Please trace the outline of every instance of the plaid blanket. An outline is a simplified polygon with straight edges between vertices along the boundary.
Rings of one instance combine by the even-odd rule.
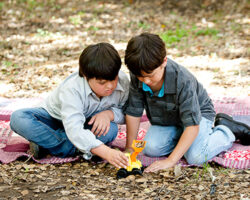
[[[10,115],[15,109],[35,105],[42,99],[21,99],[9,100],[4,98],[0,98],[0,161],[3,163],[10,163],[23,156],[30,157],[35,161],[42,164],[49,163],[62,163],[75,161],[81,159],[78,157],[62,158],[54,157],[46,158],[39,160],[34,159],[32,156],[27,153],[27,151],[29,148],[29,142],[23,138],[17,135],[11,131],[9,125],[9,121]],[[238,98],[230,98],[224,97],[218,98],[212,97],[215,107],[216,111],[226,113],[232,115],[234,119],[241,121],[249,125],[250,123],[250,97]],[[225,167],[231,168],[244,169],[250,169],[250,146],[245,146],[235,143],[232,148],[227,151],[220,154],[208,162],[213,161]],[[126,133],[125,125],[121,125],[119,128],[119,132],[117,138],[110,145],[117,148],[124,149],[125,145]],[[141,120],[141,124],[137,139],[141,140],[143,139],[150,124],[148,121],[146,116],[144,115]],[[148,166],[155,161],[165,159],[165,157],[156,157],[154,158],[145,156],[142,153],[138,155],[138,159],[141,161],[144,166]],[[183,166],[189,166],[185,160],[186,159],[182,159],[178,162]]]

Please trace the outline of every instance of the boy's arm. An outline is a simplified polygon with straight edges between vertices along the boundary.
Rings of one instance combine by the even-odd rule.
[[[142,91],[139,87],[139,81],[135,76],[130,73],[130,78],[131,80],[129,90],[129,96],[125,106],[124,111],[126,118],[127,137],[126,144],[126,150],[131,151],[133,151],[131,147],[133,140],[136,139],[139,128],[141,116],[142,116],[144,108],[144,96]]]
[[[199,125],[193,125],[195,126],[190,126],[185,129],[178,142],[172,153],[171,153],[167,159],[155,162],[145,169],[145,172],[155,172],[159,170],[169,168],[174,166],[182,157],[187,151],[197,136],[199,131]]]
[[[128,115],[126,115],[126,127],[127,131],[126,146],[126,150],[131,151],[133,150],[131,146],[132,146],[132,144],[133,140],[137,138],[137,134],[139,129],[140,121],[141,117],[135,117]]]
[[[120,151],[113,149],[103,144],[95,148],[91,149],[91,153],[95,154],[106,160],[111,164],[118,168],[126,168],[128,164],[128,159],[126,155]]]

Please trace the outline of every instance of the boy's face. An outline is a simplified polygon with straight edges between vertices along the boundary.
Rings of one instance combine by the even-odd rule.
[[[111,95],[117,86],[118,80],[118,76],[114,79],[116,80],[111,81],[102,79],[98,79],[94,78],[88,80],[88,82],[90,86],[93,91],[99,98],[102,97]]]
[[[162,83],[163,78],[164,80],[163,74],[164,76],[164,70],[167,62],[165,59],[164,62],[160,66],[150,73],[147,73],[143,71],[141,72],[142,76],[138,76],[137,78],[142,82],[143,82],[148,85],[148,86],[152,88],[158,86],[159,83],[163,84]]]

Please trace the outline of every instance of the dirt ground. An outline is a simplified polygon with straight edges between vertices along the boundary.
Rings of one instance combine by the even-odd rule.
[[[51,91],[67,76],[78,68],[78,58],[81,52],[87,45],[99,42],[108,42],[114,45],[123,59],[127,42],[132,36],[145,32],[152,32],[160,35],[166,43],[168,56],[189,69],[207,89],[210,94],[233,96],[245,96],[250,95],[250,64],[249,60],[250,50],[249,45],[250,34],[249,1],[245,0],[178,0],[154,0],[150,1],[134,0],[109,1],[93,0],[72,1],[60,0],[2,0],[0,4],[0,96],[9,98],[24,97],[44,97]],[[73,163],[53,165],[41,165],[24,158],[7,165],[0,165],[0,200],[5,199],[118,199],[240,199],[249,199],[249,186],[250,170],[225,169],[212,163],[199,168],[182,168],[178,173],[173,169],[166,170],[153,174],[144,174],[143,177],[133,176],[120,180],[115,179],[116,170],[111,165],[103,163],[98,165],[82,160]],[[126,68],[123,63],[122,69],[127,72]]]

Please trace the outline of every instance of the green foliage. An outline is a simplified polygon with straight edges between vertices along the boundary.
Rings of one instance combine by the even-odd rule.
[[[94,26],[90,26],[88,29],[88,30],[97,31],[99,30],[99,28]]]
[[[177,43],[181,41],[182,38],[188,36],[188,31],[184,29],[175,29],[177,30],[172,31],[174,30],[169,30],[161,34],[160,35],[160,36],[164,42],[165,42],[167,46],[171,46],[173,43]]]
[[[227,175],[229,174],[229,168],[226,168],[219,166],[218,169],[214,170],[218,173],[221,173]]]
[[[23,172],[28,173],[30,171],[28,167],[25,167],[25,171]]]
[[[40,36],[49,36],[50,34],[50,32],[46,30],[41,29],[37,29],[37,35]]]
[[[210,164],[208,162],[204,162],[206,163],[203,163],[203,173],[208,173],[208,169],[211,168]]]
[[[220,32],[218,30],[210,28],[205,28],[207,29],[202,29],[197,31],[195,34],[197,36],[201,36],[199,35],[205,36],[206,35],[210,36],[214,36],[218,34]]]
[[[184,43],[184,46],[180,46],[179,48],[184,48],[188,40],[188,37],[193,36],[193,37],[206,36],[218,36],[216,35],[220,32],[216,29],[208,28],[196,30],[199,29],[195,25],[190,28],[179,28],[181,25],[178,24],[176,29],[173,30],[171,29],[159,34],[162,39],[166,44],[167,47],[172,47],[172,45],[182,42]],[[181,23],[184,24],[185,24],[185,22]],[[214,37],[213,39],[215,39]]]
[[[5,74],[10,75],[11,73],[11,72],[15,74],[16,75],[17,75],[19,70],[20,70],[20,67],[16,64],[10,61],[6,60],[5,60],[1,62],[0,71],[3,73],[1,74]]]
[[[26,8],[30,11],[33,11],[36,7],[40,6],[44,6],[43,2],[41,2],[34,0],[18,0],[17,3],[22,4],[26,4]]]
[[[217,73],[221,70],[220,69],[219,67],[215,67],[215,69],[214,67],[212,71],[216,73]]]
[[[27,0],[28,7],[31,11],[32,10],[40,4],[35,0]]]
[[[94,15],[97,16],[101,15],[105,10],[105,6],[104,3],[101,7],[97,8],[94,9],[93,12]]]
[[[143,29],[144,30],[151,28],[150,27],[150,25],[144,22],[139,22],[138,25],[138,27]]]
[[[197,173],[193,173],[194,180],[195,179],[197,179],[198,181],[200,174],[199,169],[195,172]]]
[[[69,19],[72,24],[77,25],[81,24],[82,23],[81,16],[79,15],[73,15],[75,16],[70,16]]]
[[[3,61],[2,64],[6,67],[8,68],[12,66],[14,64],[10,61]]]
[[[0,2],[0,11],[3,9],[4,5],[4,3],[2,2]]]
[[[234,32],[238,32],[242,29],[241,24],[237,23],[233,23],[231,26],[231,28]]]
[[[79,11],[77,14],[77,15],[82,16],[86,13],[83,11]]]
[[[37,34],[35,34],[39,37],[50,37],[57,36],[61,36],[63,35],[59,32],[53,33],[43,29],[37,29]]]
[[[42,8],[46,6],[47,6],[51,7],[55,9],[59,9],[62,7],[55,1],[57,0],[48,0],[44,1],[32,0],[17,0],[16,2],[17,4],[24,5],[27,10],[31,12],[36,8],[38,7],[42,7]]]

